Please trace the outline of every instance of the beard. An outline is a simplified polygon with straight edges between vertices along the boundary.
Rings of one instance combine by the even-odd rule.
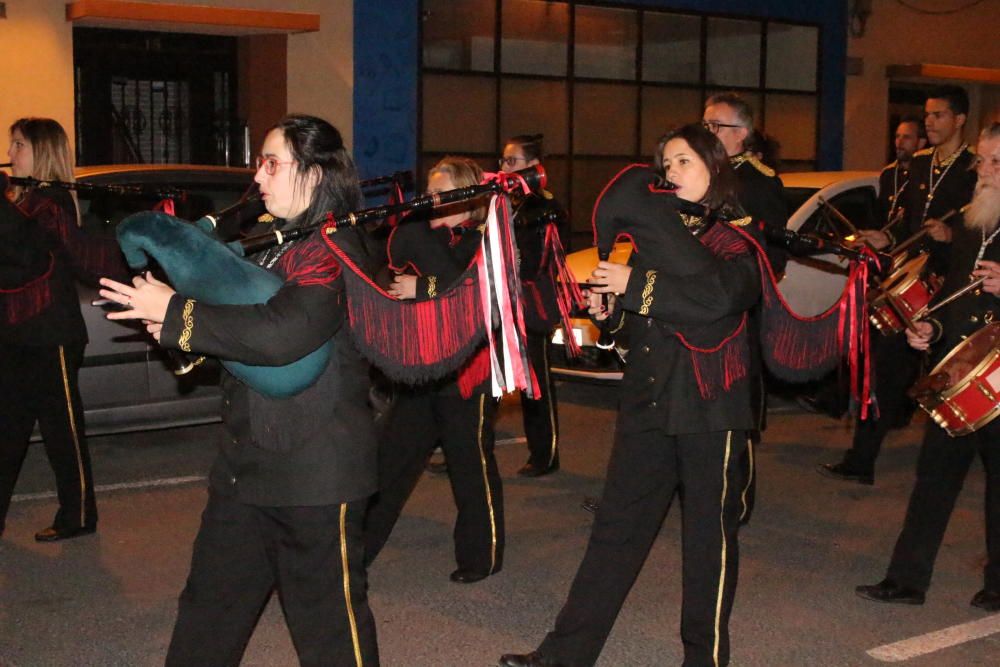
[[[980,230],[988,234],[995,230],[1000,220],[1000,189],[991,186],[984,182],[980,182],[976,185],[974,196],[964,213],[965,224],[968,229]]]

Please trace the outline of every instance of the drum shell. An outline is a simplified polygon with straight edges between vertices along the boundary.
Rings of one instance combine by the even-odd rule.
[[[1000,324],[991,322],[954,348],[930,373],[931,377],[941,374],[957,374],[961,376],[944,390],[917,395],[917,401],[938,425],[954,437],[974,432],[1000,415]],[[983,348],[982,358],[971,364],[966,359],[960,372],[955,373],[958,360],[975,351],[976,346]]]

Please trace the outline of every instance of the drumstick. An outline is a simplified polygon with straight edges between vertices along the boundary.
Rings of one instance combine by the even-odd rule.
[[[956,291],[951,295],[918,315],[913,319],[917,320],[922,319],[944,306],[952,302],[971,291],[977,288],[983,284],[986,278],[982,277],[974,281],[962,288]]]
[[[825,207],[830,210],[833,215],[843,224],[848,228],[849,232],[853,235],[857,235],[858,231],[857,227],[835,207],[822,197],[818,197],[818,201],[820,205]]]
[[[922,226],[920,230],[910,237],[903,241],[900,245],[895,248],[891,254],[896,257],[924,236],[929,233],[930,228],[926,226]],[[945,222],[958,212],[956,209],[952,209],[939,218],[940,222]]]
[[[878,231],[881,233],[885,233],[892,227],[897,224],[901,221],[904,213],[905,212],[903,208],[899,208],[896,213],[890,221],[883,227]]]

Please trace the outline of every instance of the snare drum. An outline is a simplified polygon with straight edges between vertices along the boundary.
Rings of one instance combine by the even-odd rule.
[[[869,318],[873,325],[885,336],[900,333],[906,329],[906,320],[912,320],[923,314],[934,295],[941,287],[943,279],[933,273],[924,277],[929,255],[924,252],[908,261],[883,281],[869,305]]]
[[[1000,321],[986,325],[956,347],[924,378],[917,383],[909,393],[928,412],[935,422],[953,436],[965,435],[974,432],[1000,415]]]

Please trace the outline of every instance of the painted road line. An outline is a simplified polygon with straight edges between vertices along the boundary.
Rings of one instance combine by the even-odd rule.
[[[98,493],[121,490],[130,490],[161,487],[177,486],[206,480],[206,476],[189,476],[129,482],[97,486],[94,490]],[[53,498],[57,496],[56,492],[44,492],[14,495],[11,502],[20,502]],[[495,445],[523,444],[527,442],[524,436],[497,440]]]
[[[868,655],[882,662],[900,662],[924,655],[967,642],[979,639],[1000,632],[1000,613],[982,619],[953,626],[868,650]]]
[[[111,491],[177,486],[206,480],[206,476],[187,476],[180,477],[147,480],[95,486],[95,492],[100,493]],[[27,501],[52,498],[58,495],[54,492],[42,492],[38,493],[20,494],[12,496],[12,502]]]

